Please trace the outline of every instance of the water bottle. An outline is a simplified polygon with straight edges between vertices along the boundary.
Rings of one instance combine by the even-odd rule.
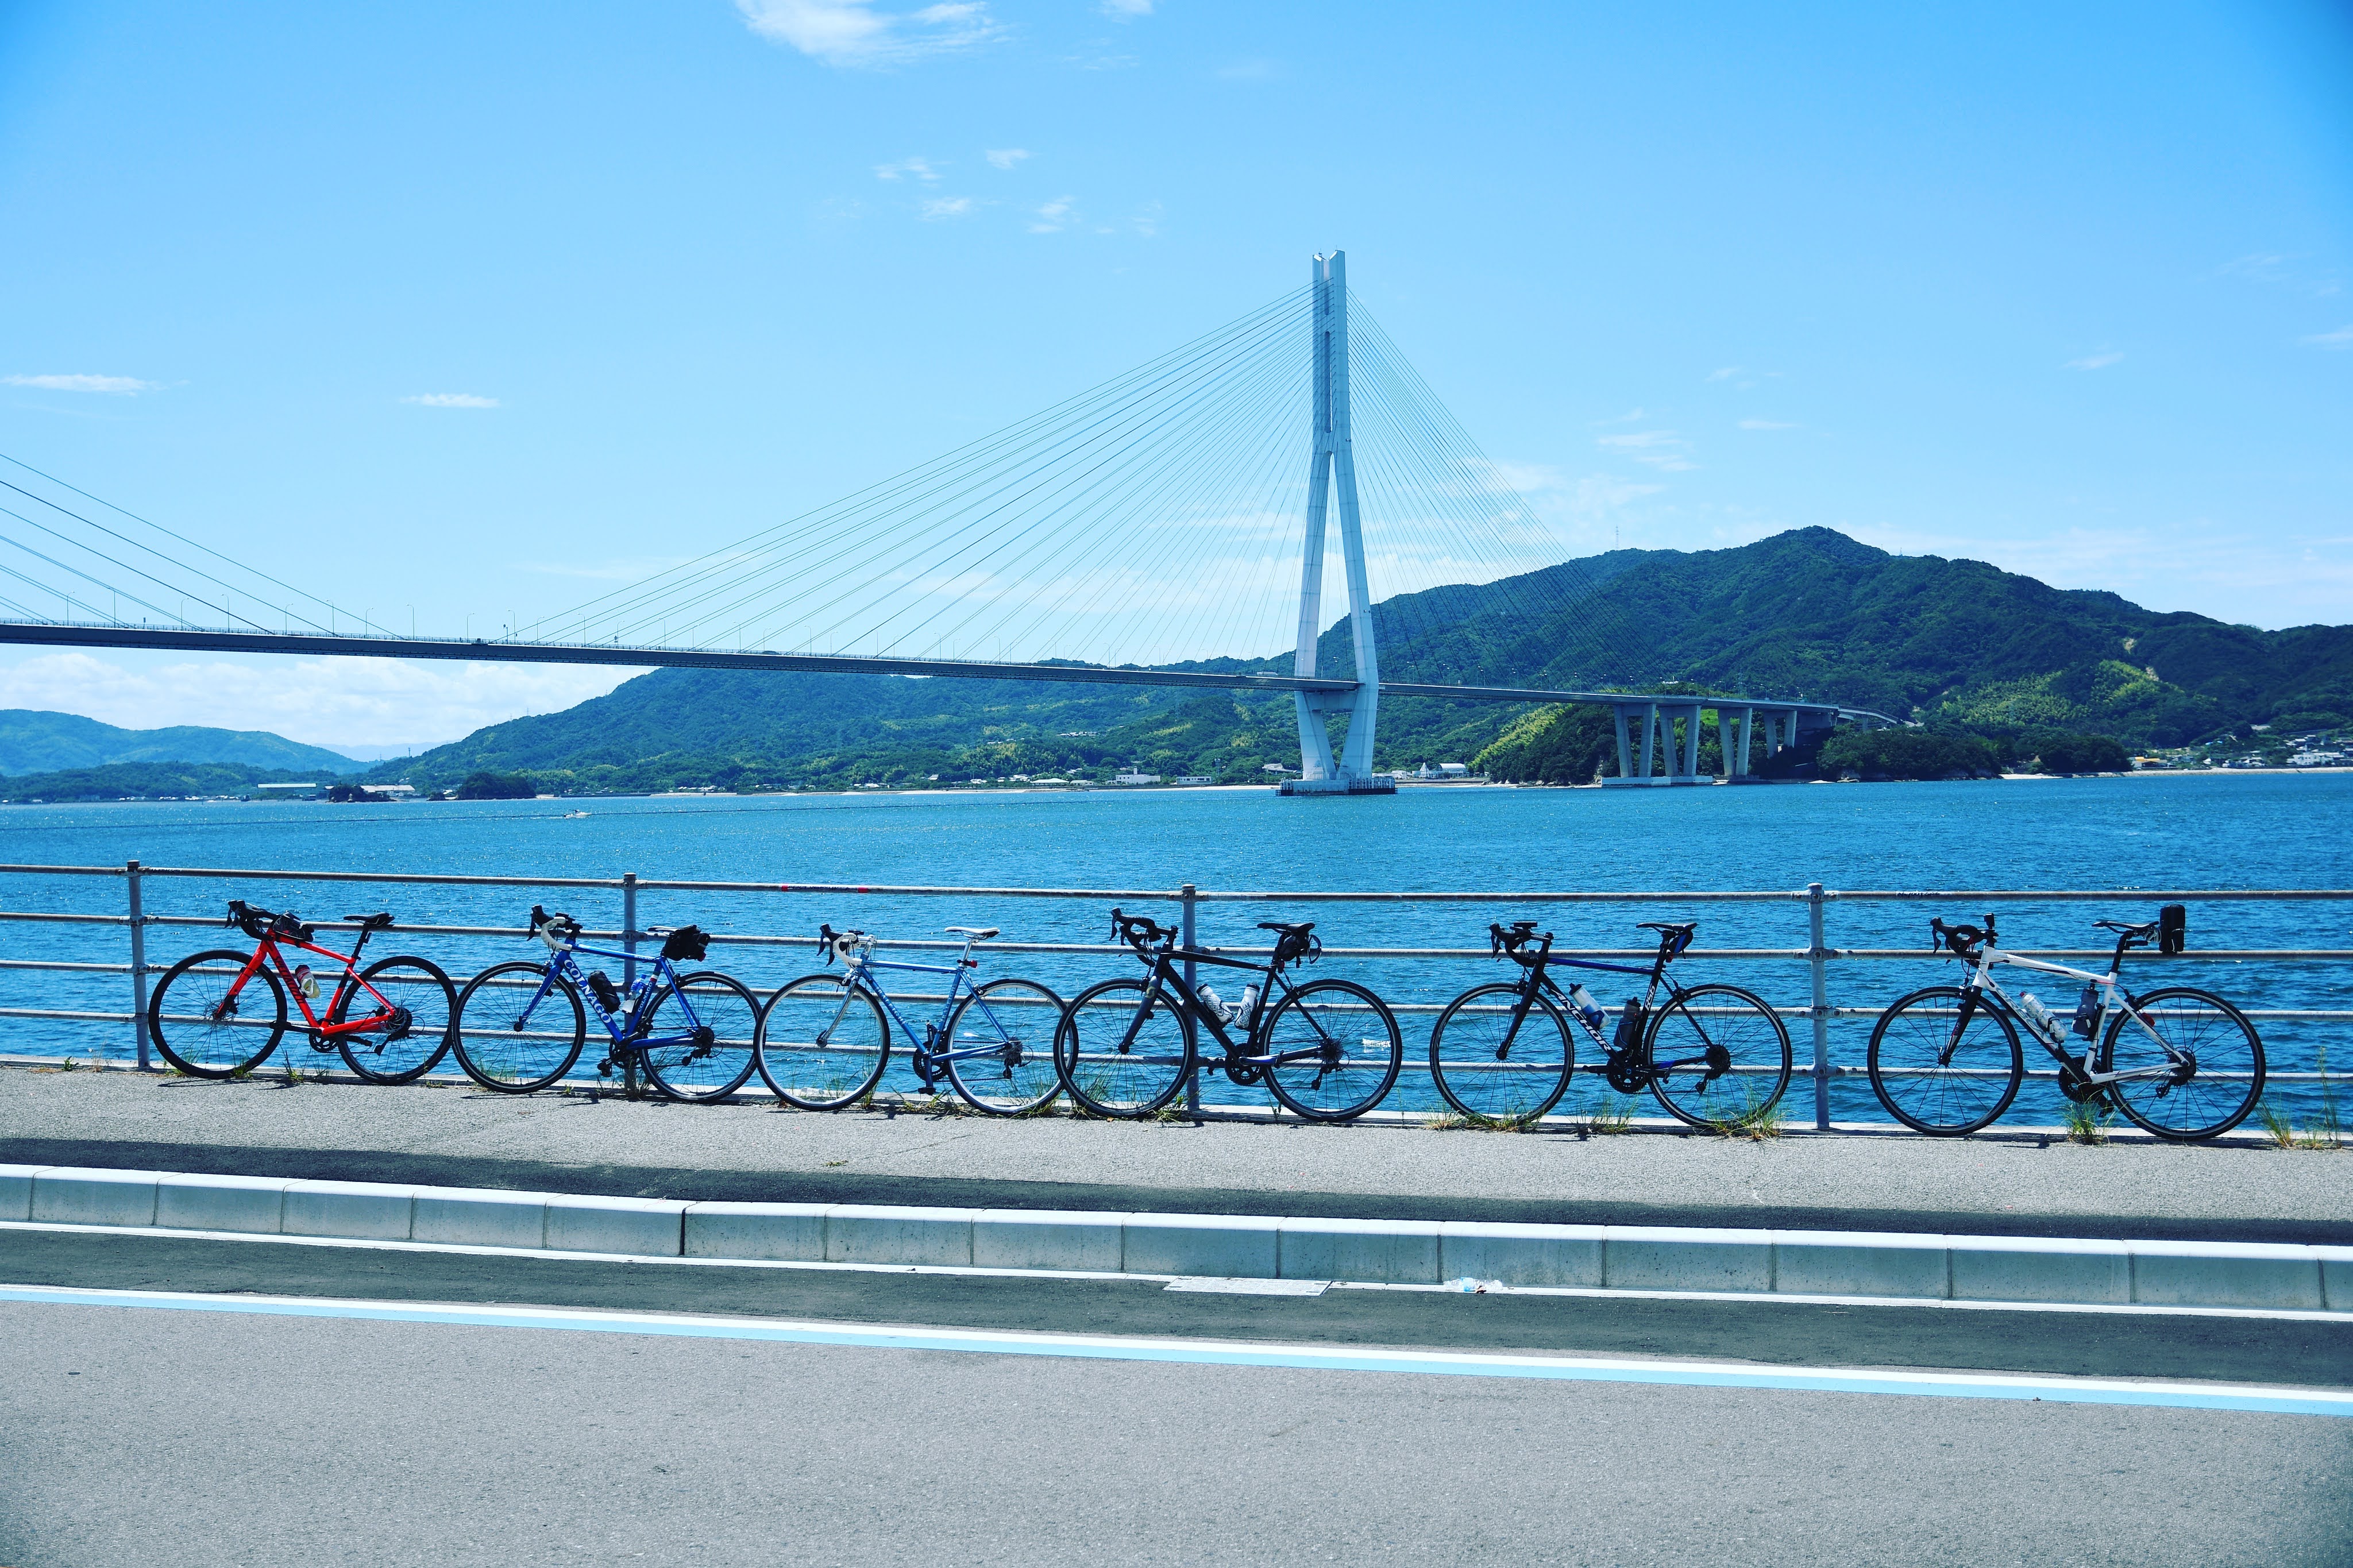
[[[305,998],[314,999],[319,995],[319,985],[311,967],[306,964],[296,967],[293,976],[296,987]]]
[[[1582,984],[1572,984],[1569,994],[1573,1005],[1588,1026],[1598,1031],[1604,1021],[1605,1012]]]
[[[2099,988],[2094,984],[2086,983],[2083,989],[2074,1013],[2073,1028],[2077,1035],[2087,1040],[2096,1037],[2101,1008],[2099,1003]]]
[[[2020,997],[2018,1009],[2039,1036],[2055,1045],[2063,1040],[2063,1035],[2056,1020],[2038,997],[2033,993],[2025,993]]]
[[[1240,1020],[1250,1017],[1260,995],[1260,988],[1253,984],[1247,984],[1233,1012],[1229,1016],[1231,1020]]]
[[[1233,1013],[1211,985],[1204,984],[1197,988],[1197,994],[1208,1011],[1221,1022],[1230,1019]]]

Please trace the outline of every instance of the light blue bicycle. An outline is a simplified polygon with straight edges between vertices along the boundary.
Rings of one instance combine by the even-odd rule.
[[[756,1057],[760,1074],[781,1100],[807,1110],[838,1110],[859,1103],[873,1093],[888,1067],[892,1020],[908,1039],[910,1066],[923,1089],[934,1093],[942,1079],[974,1110],[1003,1117],[1036,1112],[1052,1102],[1060,1088],[1051,1046],[1063,1018],[1064,1004],[1051,988],[1027,979],[1003,978],[968,987],[975,942],[998,935],[996,928],[945,927],[947,934],[963,938],[963,950],[951,965],[881,962],[872,956],[876,939],[860,931],[836,932],[827,924],[818,936],[828,969],[839,960],[842,972],[812,973],[786,984],[765,1004]],[[875,977],[878,970],[948,976],[944,995],[892,997]],[[900,1010],[900,1002],[939,1001],[938,1018],[917,1028]]]

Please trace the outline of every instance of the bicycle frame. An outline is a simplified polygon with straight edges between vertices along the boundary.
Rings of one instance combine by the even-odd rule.
[[[553,955],[543,969],[541,986],[518,1016],[516,1028],[521,1029],[554,989],[558,977],[568,979],[616,1047],[634,1051],[668,1045],[702,1045],[711,1032],[699,1019],[668,958],[658,953],[651,961],[651,973],[624,994],[624,1004],[617,1013],[607,1007],[577,962],[577,954],[584,953],[630,962],[638,956],[619,950],[603,950],[582,946],[575,937],[565,936],[561,947],[548,941]],[[644,1005],[666,985],[676,996],[687,1027],[681,1032],[649,1037],[638,1033]]]
[[[351,954],[341,954],[308,940],[280,934],[274,929],[257,939],[256,951],[224,994],[223,1007],[233,1006],[246,984],[268,961],[273,967],[303,1016],[305,1027],[318,1043],[348,1034],[372,1031],[397,1019],[404,1011],[359,976],[357,966],[369,932],[364,929]],[[333,960],[343,967],[343,973],[326,1005],[325,1015],[331,1016],[351,991],[364,990],[377,1003],[379,1010],[362,1017],[349,1018],[339,1024],[322,1021],[322,1014],[313,1011],[292,966],[288,963],[280,945],[283,943]]]
[[[909,1040],[919,1075],[928,1086],[933,1076],[950,1062],[1000,1056],[1007,1049],[1004,1039],[959,1050],[939,1036],[965,994],[965,984],[978,961],[970,955],[976,938],[966,936],[962,952],[952,964],[943,965],[878,960],[872,957],[873,939],[864,936],[854,947],[855,957],[844,956],[848,970],[843,982],[843,996],[832,1023],[819,1035],[820,1042],[828,1040],[847,1012],[852,996],[862,989],[881,1005]],[[897,1007],[886,990],[873,980],[873,972],[881,969],[951,977],[939,1017],[919,1031]],[[1008,1040],[1012,1035],[975,986],[973,995],[992,1026]]]
[[[1571,1002],[1563,988],[1550,977],[1549,969],[1559,967],[1643,976],[1647,983],[1641,1005],[1645,1016],[1652,1012],[1662,982],[1668,989],[1670,1005],[1685,994],[1679,982],[1667,976],[1667,965],[1682,950],[1670,952],[1663,946],[1647,966],[1551,955],[1552,934],[1546,932],[1534,953],[1507,949],[1507,954],[1533,977],[1533,984],[1525,980],[1501,1050],[1507,1054],[1539,992],[1548,992],[1563,1005],[1562,1011],[1613,1058],[1621,1053]],[[1646,1064],[1648,1072],[1667,1075],[1697,1063],[1706,1065],[1705,1054],[1696,1058],[1675,1058],[1663,1064],[1652,1061]],[[1608,1059],[1575,1067],[1574,1071],[1606,1077],[1613,1068]]]
[[[1971,1004],[1989,992],[2005,1011],[2026,1024],[2025,1031],[2058,1063],[2073,1065],[2065,1051],[2037,1029],[1989,973],[1995,965],[2003,964],[2059,975],[2098,987],[2101,999],[2094,1019],[2094,1034],[2085,1043],[2082,1081],[2095,1088],[2130,1079],[2176,1077],[2184,1061],[2183,1055],[2149,1024],[2121,984],[2121,943],[2105,974],[1998,949],[1990,941],[1979,943],[1968,959],[1972,968],[1962,987]],[[2158,1045],[2168,1063],[2113,1072],[2103,1069],[2108,1056],[2099,1026],[2107,1019],[2111,1006],[2117,1006]],[[1969,1018],[1970,1005],[1960,1008],[1953,1037],[1939,1057],[1939,1066],[1947,1066]],[[2091,1058],[2097,1050],[2097,1067]]]
[[[1297,991],[1272,959],[1262,963],[1173,944],[1155,950],[1137,949],[1137,955],[1152,973],[1143,1000],[1119,1043],[1118,1050],[1124,1055],[1157,1004],[1173,992],[1176,1007],[1198,1026],[1206,1026],[1223,1051],[1222,1068],[1238,1082],[1247,1082],[1266,1068],[1329,1057],[1333,1051],[1345,1049],[1343,1043],[1325,1033],[1320,1021],[1303,1008],[1301,1013],[1322,1039],[1320,1046],[1285,1053],[1250,1054],[1260,1046],[1280,987],[1285,998]],[[1262,976],[1267,983],[1259,988],[1239,1047],[1216,1010],[1208,1005],[1176,966],[1183,962],[1250,972]]]

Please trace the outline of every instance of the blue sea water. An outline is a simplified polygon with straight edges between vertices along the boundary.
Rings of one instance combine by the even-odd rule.
[[[896,795],[337,805],[182,803],[0,807],[1,858],[16,866],[118,866],[549,877],[937,887],[1423,893],[1563,890],[1622,893],[1800,889],[2353,889],[2353,772],[1641,791],[1424,788],[1381,799],[1285,800],[1266,790]],[[1210,901],[1199,908],[1202,942],[1248,946],[1257,920],[1313,919],[1332,948],[1482,948],[1490,919],[1537,918],[1574,949],[1636,946],[1638,920],[1697,920],[1700,948],[1805,948],[1810,938],[1802,900],[1725,904],[1675,899],[1610,904]],[[639,924],[695,922],[718,932],[808,935],[823,921],[913,939],[951,923],[1002,926],[1010,942],[1101,942],[1113,900],[649,891],[640,894]],[[517,926],[533,901],[570,910],[596,927],[619,924],[617,890],[447,888],[148,878],[147,912],[213,919],[231,896],[320,918],[381,907],[408,924]],[[1826,910],[1830,947],[1921,949],[1918,961],[1831,963],[1830,1002],[1869,1010],[1951,971],[1926,955],[1927,917],[1981,917],[1977,900],[1934,906],[1837,900]],[[2192,904],[2193,948],[2353,949],[2353,900]],[[2184,964],[2171,973],[2260,1009],[2348,1010],[2348,964],[2258,962]],[[2097,904],[1999,900],[2005,944],[2042,949],[2094,946],[2094,918],[2153,919],[2156,900],[2126,894]],[[1330,956],[1321,971],[1364,980],[1392,1002],[1433,1005],[1501,970],[1487,962]],[[121,928],[0,921],[0,959],[121,963]],[[121,914],[121,879],[15,873],[0,879],[7,910]],[[129,1048],[127,1026],[0,1018],[0,1051],[121,1058]],[[123,1011],[127,978],[5,970],[5,1005]],[[2353,1059],[2346,1021],[2259,1020],[2275,1071]],[[1803,963],[1696,959],[1688,977],[1732,979],[1790,1007],[1810,1001]],[[985,972],[1032,974],[1067,993],[1122,969],[1115,955],[1004,955]],[[761,989],[815,967],[812,948],[715,948],[712,959]],[[516,938],[417,939],[408,942],[458,974],[529,952]],[[1404,1016],[1409,1069],[1392,1108],[1429,1105],[1427,1079],[1409,1069],[1428,1043],[1429,1013]],[[149,963],[159,965],[234,933],[166,925],[149,933]],[[1833,1112],[1841,1120],[1884,1119],[1860,1077],[1833,1080]],[[1870,1019],[1841,1016],[1829,1029],[1832,1063],[1860,1066]],[[2056,1099],[2030,1086],[2010,1120],[2055,1121]],[[2271,1098],[2308,1114],[2316,1089],[2284,1085]],[[1791,1021],[1801,1074],[1811,1055],[1811,1024]],[[1791,1088],[1793,1114],[1811,1115],[1803,1078]],[[2052,980],[2045,997],[2072,1002],[2065,981]]]

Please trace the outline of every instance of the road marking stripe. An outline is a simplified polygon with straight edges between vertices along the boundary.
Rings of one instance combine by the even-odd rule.
[[[1261,1342],[1109,1336],[557,1309],[0,1285],[0,1301],[662,1335],[840,1346],[1226,1365],[1824,1392],[1846,1392],[2353,1416],[2353,1392],[2293,1387],[1825,1367],[1785,1367],[1675,1360],[1387,1350]]]

